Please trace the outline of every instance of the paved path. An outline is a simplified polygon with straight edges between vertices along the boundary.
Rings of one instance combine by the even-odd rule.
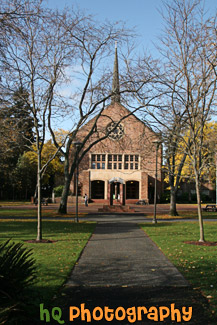
[[[95,232],[86,247],[78,263],[75,267],[69,280],[68,285],[97,286],[151,286],[186,286],[189,284],[178,271],[145,233],[136,224],[123,222],[117,222],[115,223],[99,223],[96,228]]]
[[[164,321],[149,319],[146,313],[143,315],[141,320],[135,319],[134,324],[142,325],[145,324],[184,324],[183,318],[182,309],[192,307],[193,312],[192,317],[186,324],[204,325],[215,324],[210,322],[204,312],[204,308],[207,304],[205,298],[195,291],[152,241],[138,226],[135,222],[129,222],[116,215],[116,220],[110,221],[99,222],[96,227],[95,231],[84,250],[78,262],[72,271],[70,278],[56,304],[61,307],[63,314],[63,318],[68,325],[69,315],[69,306],[72,307],[73,320],[73,324],[130,324],[127,316],[122,321],[114,319],[110,322],[106,321],[104,317],[100,322],[93,319],[93,311],[97,309],[101,309],[101,314],[106,306],[115,312],[121,308],[122,312],[135,307],[143,306],[149,310],[158,310],[159,307],[166,308],[170,311]],[[172,320],[172,305],[178,311],[173,314],[175,321]],[[91,317],[91,322],[87,321],[87,313]],[[180,310],[181,323],[177,318]],[[82,308],[86,310],[82,318]]]

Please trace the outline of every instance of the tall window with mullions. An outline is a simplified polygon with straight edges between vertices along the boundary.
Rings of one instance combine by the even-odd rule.
[[[105,169],[105,165],[106,155],[104,154],[92,154],[91,157],[91,169]]]

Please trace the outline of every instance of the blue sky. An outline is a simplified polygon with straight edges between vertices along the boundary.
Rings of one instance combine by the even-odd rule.
[[[47,0],[49,6],[53,8],[63,8],[65,5],[68,6],[74,5],[87,12],[87,14],[92,14],[99,20],[103,20],[107,19],[111,21],[117,21],[121,20],[126,22],[127,27],[131,28],[135,27],[137,32],[140,36],[137,41],[140,46],[150,51],[154,51],[153,41],[157,42],[157,37],[161,32],[163,22],[159,10],[161,11],[163,3],[163,0]],[[205,0],[204,2],[207,10],[212,14],[217,10],[217,0]]]
[[[163,27],[163,20],[160,13],[163,7],[163,0],[46,0],[48,7],[61,9],[61,8],[74,6],[86,11],[87,14],[94,15],[98,21],[102,21],[107,20],[116,22],[117,21],[122,21],[126,22],[126,27],[131,28],[135,28],[136,33],[140,36],[135,41],[139,46],[139,48],[149,52],[155,57],[158,57],[158,53],[154,46],[153,42],[157,43]],[[204,0],[206,10],[208,11],[208,14],[213,15],[217,10],[217,0]],[[69,88],[71,92],[71,86]],[[71,125],[69,121],[67,122]],[[67,87],[66,91],[68,91]]]

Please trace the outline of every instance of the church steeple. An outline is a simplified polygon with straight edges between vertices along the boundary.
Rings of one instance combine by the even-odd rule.
[[[112,91],[113,95],[111,97],[111,104],[116,103],[120,103],[120,95],[119,78],[118,61],[117,46],[117,42],[115,42],[115,56],[114,65],[113,76]]]

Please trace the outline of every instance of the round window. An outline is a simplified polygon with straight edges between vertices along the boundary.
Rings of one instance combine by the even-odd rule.
[[[112,122],[108,124],[106,129],[108,134],[108,137],[114,140],[118,140],[122,138],[124,134],[124,128],[122,124],[118,124],[117,122]]]

